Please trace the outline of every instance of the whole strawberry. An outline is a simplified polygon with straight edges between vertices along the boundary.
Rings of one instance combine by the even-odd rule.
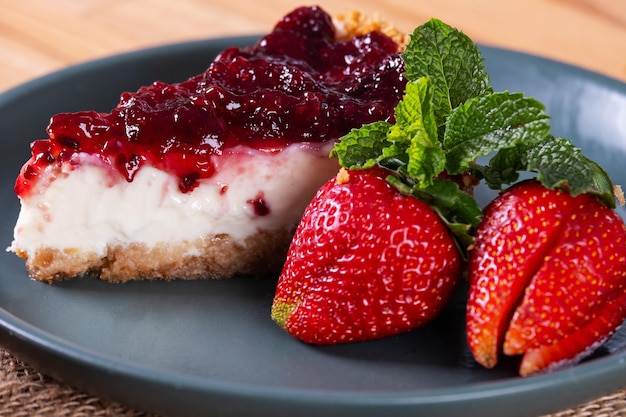
[[[523,355],[520,370],[521,376],[554,369],[577,361],[589,354],[609,337],[626,318],[626,228],[621,218],[596,197],[586,193],[575,196],[564,190],[549,190],[537,181],[529,180],[515,185],[495,199],[486,209],[475,236],[475,246],[469,257],[469,296],[467,310],[467,333],[469,346],[476,360],[487,368],[495,366],[500,352],[510,355]]]
[[[289,251],[287,261],[279,279],[272,309],[272,318],[291,335],[305,342],[315,344],[332,344],[377,339],[414,329],[435,317],[444,306],[460,277],[462,259],[454,240],[436,213],[425,203],[413,197],[402,195],[385,181],[386,174],[382,169],[351,171],[342,169],[336,179],[332,179],[321,188],[305,212]]]

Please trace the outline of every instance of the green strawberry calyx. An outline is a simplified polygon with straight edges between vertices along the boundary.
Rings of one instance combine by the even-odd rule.
[[[542,103],[519,92],[493,91],[480,49],[468,36],[437,19],[432,19],[415,29],[403,55],[407,82],[404,96],[395,109],[395,122],[379,121],[354,129],[339,140],[331,152],[331,157],[336,157],[342,167],[349,169],[363,169],[379,166],[389,171],[388,181],[402,193],[414,196],[428,202],[447,224],[463,249],[471,245],[473,231],[482,218],[482,210],[458,178],[481,180],[490,188],[500,190],[505,186],[517,182],[522,172],[531,172],[547,188],[562,188],[574,195],[585,193],[595,194],[606,206],[615,207],[615,193],[619,191],[612,183],[607,173],[596,163],[589,159],[568,139],[551,136],[550,119]]]

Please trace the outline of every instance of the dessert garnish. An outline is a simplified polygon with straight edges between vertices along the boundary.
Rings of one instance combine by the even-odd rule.
[[[522,355],[520,374],[527,375],[546,370],[555,369],[577,361],[597,348],[620,326],[626,317],[626,230],[622,219],[594,195],[587,193],[574,195],[558,186],[550,190],[536,180],[526,180],[516,184],[497,197],[485,210],[484,217],[476,233],[475,246],[469,254],[469,298],[467,308],[467,335],[470,348],[477,361],[488,368],[495,366],[502,351],[508,355]]]
[[[408,83],[393,120],[368,123],[342,137],[331,152],[345,171],[322,188],[307,209],[297,230],[277,285],[271,317],[290,334],[306,342],[320,344],[370,340],[406,331],[426,323],[445,307],[453,285],[466,277],[469,282],[467,314],[467,336],[471,352],[479,363],[492,368],[500,354],[523,355],[519,374],[526,375],[555,369],[580,360],[607,339],[626,317],[626,226],[613,209],[620,189],[613,185],[607,173],[568,139],[552,136],[544,104],[522,93],[492,90],[479,48],[461,32],[434,18],[414,30],[403,56]],[[478,181],[495,190],[506,189],[483,211],[471,194]],[[385,193],[374,191],[384,177],[388,188]],[[519,179],[529,173],[534,179]],[[405,199],[418,201],[412,207]]]

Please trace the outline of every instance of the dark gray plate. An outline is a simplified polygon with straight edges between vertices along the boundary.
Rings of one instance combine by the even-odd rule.
[[[0,343],[43,371],[86,390],[141,409],[173,416],[384,416],[527,416],[556,411],[615,391],[626,385],[626,332],[620,333],[583,364],[559,372],[523,379],[516,376],[516,360],[506,360],[494,370],[485,370],[474,364],[464,343],[463,299],[449,307],[435,322],[410,334],[376,342],[320,348],[301,344],[283,332],[268,318],[275,281],[242,279],[200,282],[137,282],[115,286],[87,278],[51,286],[29,280],[22,261],[12,254],[2,253],[0,257]],[[217,53],[228,46],[251,44],[255,38],[241,37],[174,45],[118,56],[61,71],[0,95],[0,191],[2,199],[1,244],[9,246],[19,205],[11,189],[20,166],[29,157],[28,142],[45,135],[44,130],[52,113],[85,109],[108,110],[117,103],[119,93],[159,79],[168,82],[178,81],[203,70]],[[495,87],[532,94],[547,104],[556,134],[570,137],[592,157],[604,165],[617,183],[626,184],[626,85],[570,66],[518,53],[484,47],[484,52]],[[483,201],[491,196],[481,192]]]

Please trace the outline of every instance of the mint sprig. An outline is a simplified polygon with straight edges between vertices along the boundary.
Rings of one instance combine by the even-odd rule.
[[[414,30],[403,57],[407,82],[404,96],[395,109],[395,122],[379,121],[353,130],[339,140],[331,152],[331,156],[337,157],[341,166],[350,169],[363,169],[377,166],[389,170],[388,182],[401,192],[428,202],[446,223],[463,249],[471,243],[473,229],[480,223],[482,211],[462,184],[453,180],[462,176],[483,179],[490,188],[498,190],[517,181],[522,171],[534,172],[538,181],[548,188],[561,187],[573,194],[590,193],[597,195],[609,207],[616,206],[612,182],[604,170],[596,163],[585,157],[580,150],[567,139],[553,137],[550,133],[549,117],[543,104],[532,98],[516,92],[494,92],[484,67],[484,60],[477,46],[463,33],[436,19],[432,19]],[[482,157],[491,157],[484,165],[477,163]]]

